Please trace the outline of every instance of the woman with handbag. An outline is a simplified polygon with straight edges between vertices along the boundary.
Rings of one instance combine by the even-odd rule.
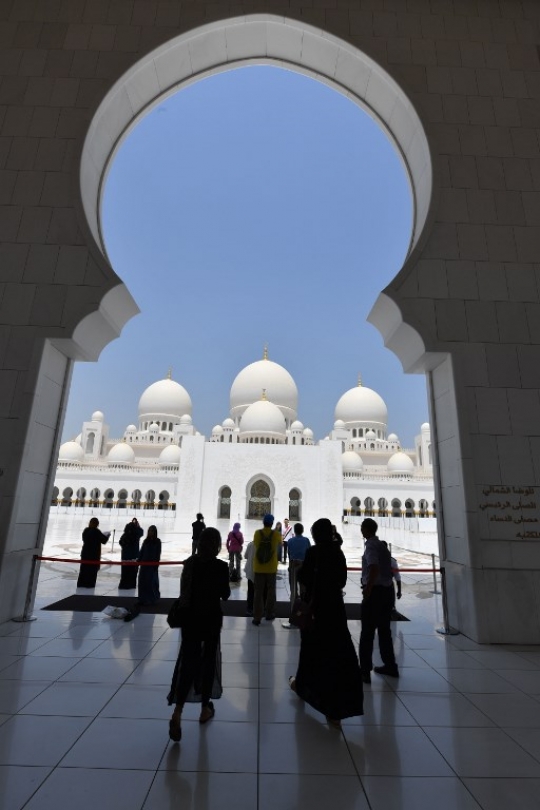
[[[178,601],[178,615],[182,631],[182,641],[173,676],[171,690],[168,696],[168,705],[176,704],[169,725],[169,738],[177,743],[181,738],[181,715],[185,702],[201,702],[199,721],[202,725],[212,718],[215,712],[212,700],[220,698],[222,693],[220,637],[223,617],[220,601],[229,599],[230,593],[228,563],[217,559],[221,546],[221,535],[217,529],[210,527],[203,530],[199,537],[197,554],[190,557],[185,562],[181,579],[181,595]]]
[[[298,573],[298,580],[305,589],[303,599],[305,607],[309,607],[309,621],[302,623],[299,661],[296,675],[289,678],[290,687],[299,697],[326,716],[327,721],[332,727],[340,728],[342,718],[363,715],[363,685],[357,654],[348,627],[342,593],[347,577],[346,560],[338,544],[334,542],[331,521],[322,517],[313,524],[311,531],[315,545],[306,550],[304,563]]]

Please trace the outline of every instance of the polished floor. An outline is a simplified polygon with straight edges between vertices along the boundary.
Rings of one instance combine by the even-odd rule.
[[[51,563],[42,566],[33,623],[0,625],[0,807],[4,810],[45,810],[72,807],[78,810],[232,810],[479,810],[540,809],[540,648],[480,646],[460,635],[443,637],[435,632],[442,623],[440,597],[431,593],[429,576],[407,575],[400,608],[412,621],[394,624],[396,650],[401,670],[400,680],[373,676],[373,684],[365,688],[365,716],[345,721],[341,732],[327,726],[323,717],[301,703],[288,688],[287,677],[295,672],[300,636],[276,622],[254,627],[248,618],[226,618],[222,635],[224,695],[216,705],[216,718],[200,727],[195,706],[185,708],[181,745],[170,743],[167,731],[168,707],[165,700],[178,647],[179,632],[169,629],[163,616],[141,615],[129,625],[99,614],[42,612],[38,608],[75,591],[74,567]],[[117,569],[101,570],[96,593],[117,593]],[[178,593],[178,568],[163,569],[162,592],[165,597]],[[348,582],[346,599],[359,598],[356,573]],[[360,623],[350,622],[351,635],[358,640]],[[286,576],[279,580],[280,597],[286,596]],[[232,598],[245,597],[243,581]],[[415,555],[403,555],[409,565]]]

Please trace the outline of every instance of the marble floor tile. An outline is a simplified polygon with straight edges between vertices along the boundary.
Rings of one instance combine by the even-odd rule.
[[[163,721],[155,719],[134,719],[97,717],[62,760],[62,767],[71,768],[96,768],[138,770],[156,770],[168,742],[167,726]]]
[[[491,719],[496,726],[507,728],[540,728],[540,704],[532,697],[519,693],[497,695],[491,694],[472,694],[468,696],[470,702],[474,704],[483,714]]]
[[[40,787],[25,807],[25,810],[55,810],[66,806],[66,797],[70,797],[74,807],[80,810],[131,810],[136,807],[141,807],[151,786],[153,775],[152,771],[132,770],[119,770],[58,767]]]
[[[424,731],[454,770],[459,777],[511,777],[536,778],[540,777],[540,764],[499,728],[442,728],[424,727]]]
[[[77,683],[55,682],[27,704],[24,708],[20,710],[20,714],[83,717],[94,717],[110,700],[118,689],[117,685],[94,683]]]
[[[155,647],[153,640],[139,640],[120,638],[113,636],[109,639],[100,641],[97,646],[92,651],[88,653],[88,658],[107,658],[130,659],[137,661],[144,659],[152,650],[152,659],[158,658],[153,651]]]
[[[454,669],[440,670],[441,675],[458,691],[462,693],[494,693],[498,694],[515,692],[520,691],[515,687],[506,678],[486,669],[482,670]]]
[[[434,810],[480,810],[479,805],[459,779],[455,777],[408,777],[368,776],[362,778],[363,786],[369,801],[370,810]],[[509,810],[510,806],[506,806],[505,810]]]
[[[15,715],[0,727],[0,765],[30,765],[55,766],[90,724],[91,718],[25,715]]]
[[[221,722],[216,711],[216,717],[210,722],[202,726],[196,721],[182,720],[182,740],[179,744],[169,743],[165,755],[161,761],[159,770],[238,773],[256,773],[258,756],[257,743],[257,724],[245,722]]]
[[[60,680],[72,682],[99,683],[106,683],[121,684],[129,677],[139,664],[139,660],[135,661],[128,659],[101,659],[88,657],[76,663]]]
[[[216,810],[254,810],[257,806],[257,776],[253,773],[236,773],[190,772],[170,770],[157,773],[142,810]]]
[[[405,727],[388,727],[347,725],[343,727],[346,740],[357,770],[362,776],[429,776],[434,777],[454,775],[435,744],[430,741],[421,728]]]
[[[462,781],[483,810],[526,810],[536,810],[539,806],[540,782],[538,778],[523,779],[517,778],[466,778]]]
[[[8,681],[6,680],[1,682],[0,689],[0,713],[14,714],[19,711],[39,694],[50,686],[50,681],[33,681],[21,682],[16,680]]]
[[[0,766],[0,795],[3,806],[6,810],[21,810],[26,804],[28,800],[35,792],[47,777],[51,771],[51,767],[37,766]]]
[[[51,657],[66,657],[81,658],[88,655],[103,643],[100,639],[82,639],[78,637],[76,638],[56,638],[41,645],[30,654],[34,657],[44,656]]]
[[[404,693],[400,696],[403,703],[419,725],[458,727],[493,727],[494,723],[481,710],[481,706],[475,708],[473,695],[470,700],[458,693],[448,694],[418,694]]]
[[[300,810],[304,808],[315,810],[370,810],[360,779],[355,775],[280,774],[261,774],[259,785],[259,810],[273,810],[278,807],[282,810]]]
[[[81,659],[74,657],[51,657],[25,656],[4,669],[0,671],[0,682],[3,680],[16,680],[21,681],[44,680],[53,681],[58,679],[78,664]]]
[[[319,719],[313,719],[309,722],[291,724],[287,723],[278,723],[260,724],[260,757],[259,768],[261,773],[324,774],[335,774],[354,775],[355,769],[344,736],[340,731],[328,726],[323,716],[319,715]]]
[[[504,670],[500,671],[500,676],[514,687],[530,695],[540,695],[540,669],[524,671]]]

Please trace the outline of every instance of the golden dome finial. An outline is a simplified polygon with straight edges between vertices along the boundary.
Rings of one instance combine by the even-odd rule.
[[[358,375],[358,384],[357,382],[358,387],[362,387],[362,380],[360,372]]]
[[[169,367],[166,377],[166,379],[171,380],[172,378],[172,367]]]
[[[263,360],[268,360],[268,345],[269,344],[265,343],[263,353]]]
[[[264,387],[262,390],[261,401],[267,401],[266,389]]]

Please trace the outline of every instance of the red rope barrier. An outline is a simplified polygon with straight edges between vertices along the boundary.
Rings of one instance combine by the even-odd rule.
[[[35,560],[45,561],[64,562],[77,564],[98,565],[103,564],[121,566],[151,566],[174,565],[182,565],[186,562],[185,560],[179,561],[140,562],[134,561],[112,561],[104,558],[99,560],[89,560],[49,557],[36,556]],[[440,573],[440,568],[431,569],[419,568],[400,568],[398,573]],[[362,567],[348,567],[346,571],[362,571]]]

